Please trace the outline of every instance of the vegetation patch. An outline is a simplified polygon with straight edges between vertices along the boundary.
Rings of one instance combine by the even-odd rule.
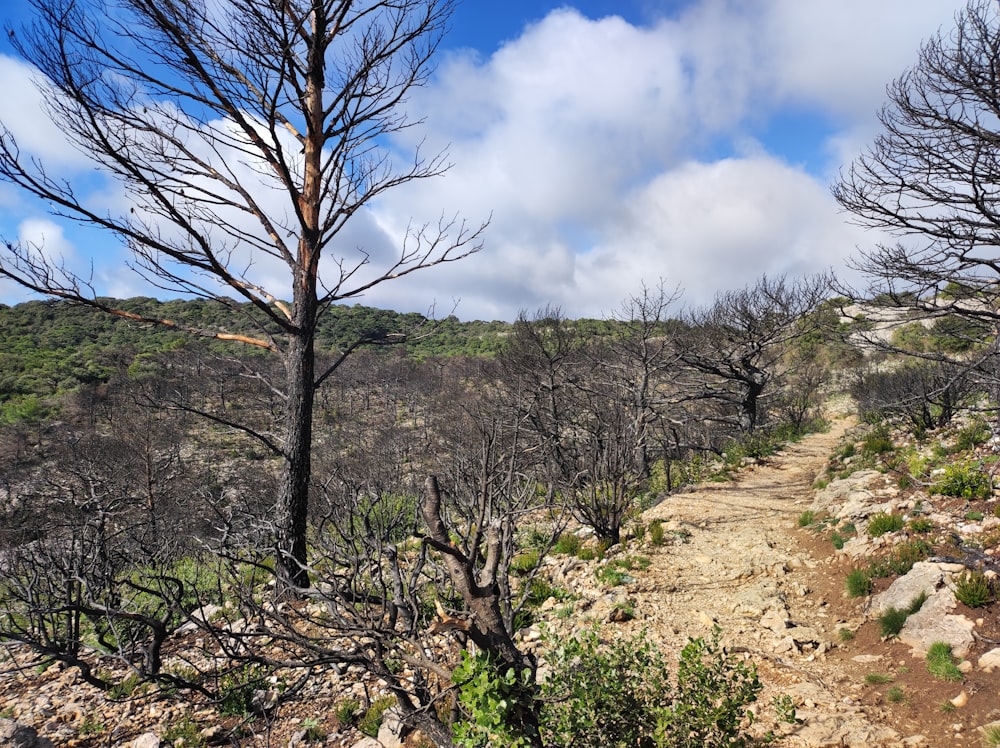
[[[957,664],[950,645],[944,642],[934,642],[929,649],[926,656],[926,665],[929,673],[937,679],[952,682],[957,682],[963,680],[963,675]]]
[[[934,485],[934,490],[941,495],[972,500],[980,500],[989,498],[992,492],[992,485],[989,475],[982,469],[982,465],[977,461],[966,461],[949,464],[943,468],[943,472]]]
[[[902,516],[892,513],[879,512],[872,516],[869,520],[867,527],[867,532],[870,537],[878,537],[891,532],[896,532],[903,529],[905,522]]]
[[[977,608],[986,606],[996,601],[997,597],[997,588],[996,583],[979,570],[969,571],[967,570],[954,580],[954,591],[956,599],[971,608]]]

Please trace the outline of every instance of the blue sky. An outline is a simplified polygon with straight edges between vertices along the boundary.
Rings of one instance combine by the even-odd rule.
[[[416,136],[448,149],[454,167],[441,179],[402,189],[383,200],[348,235],[352,242],[383,241],[408,223],[458,211],[472,222],[492,216],[484,251],[467,260],[385,285],[358,301],[405,311],[452,310],[462,319],[503,319],[553,303],[571,317],[610,315],[629,297],[660,281],[683,289],[682,305],[708,303],[717,292],[745,286],[763,273],[798,275],[834,269],[842,273],[855,246],[872,244],[877,238],[850,225],[830,196],[829,183],[877,133],[876,112],[884,100],[885,86],[915,60],[921,40],[950,25],[962,0],[843,0],[836,3],[788,0],[595,0],[566,2],[461,0],[431,82],[407,103],[426,123]],[[120,296],[153,293],[124,270],[122,252],[108,239],[52,219],[38,206],[0,183],[0,238],[40,242],[78,267],[92,266],[101,293]],[[12,57],[4,34],[0,46],[0,116],[25,150],[83,180],[85,165],[43,118],[27,69]],[[0,14],[16,22],[29,6],[26,0],[7,0]],[[11,303],[25,298],[16,288],[0,283],[0,301]]]

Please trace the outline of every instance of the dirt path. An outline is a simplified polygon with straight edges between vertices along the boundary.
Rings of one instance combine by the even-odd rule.
[[[755,661],[766,689],[760,701],[763,713],[775,693],[790,694],[796,702],[800,726],[780,729],[784,746],[930,746],[963,744],[965,735],[936,708],[943,701],[942,690],[956,687],[935,685],[918,700],[914,687],[896,702],[874,689],[866,674],[889,666],[885,645],[878,641],[842,641],[837,628],[859,629],[862,621],[857,603],[843,596],[845,567],[828,542],[822,542],[797,527],[797,518],[812,502],[814,480],[852,423],[839,418],[826,433],[812,435],[761,464],[742,470],[735,481],[709,484],[670,497],[644,514],[645,521],[662,520],[669,536],[684,541],[651,551],[652,565],[627,592],[639,615],[628,625],[645,629],[675,651],[690,637],[705,636],[718,624],[727,648]],[[970,733],[968,745],[979,744],[977,735]]]

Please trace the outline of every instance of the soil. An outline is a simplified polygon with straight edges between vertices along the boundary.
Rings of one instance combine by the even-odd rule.
[[[543,606],[552,612],[550,624],[567,631],[597,621],[626,635],[643,629],[669,653],[677,653],[689,637],[709,637],[718,626],[727,652],[755,663],[765,689],[758,703],[760,730],[775,729],[781,746],[925,746],[930,748],[983,745],[978,727],[1000,719],[1000,674],[969,668],[962,682],[950,683],[931,678],[922,659],[912,656],[907,646],[880,638],[878,622],[863,615],[864,600],[846,597],[844,580],[852,561],[836,551],[827,536],[798,527],[797,519],[812,504],[814,481],[852,422],[846,418],[834,421],[829,432],[811,435],[769,459],[744,467],[732,481],[707,484],[672,495],[645,513],[643,522],[662,521],[668,542],[660,546],[633,539],[601,561],[586,562],[557,556],[549,563],[553,581],[578,593],[569,616],[564,604]],[[124,745],[143,732],[187,716],[212,725],[212,712],[156,701],[113,704],[79,681],[72,671],[53,667],[41,675],[32,669],[12,669],[0,663],[0,715],[32,725],[57,745],[94,746]],[[333,711],[345,692],[321,686],[293,707],[283,708],[270,725],[249,725],[243,745],[287,746],[303,726],[317,722],[328,738],[311,745],[350,746],[362,736],[339,725]],[[633,579],[620,587],[608,588],[595,581],[594,566],[625,555],[648,557],[649,568],[629,572]],[[955,610],[977,622],[978,648],[967,657],[972,664],[1000,638],[1000,612],[996,603],[989,608]],[[798,724],[777,723],[769,706],[773,696],[789,695],[796,704]],[[631,620],[609,624],[624,600],[636,614]],[[92,737],[81,733],[86,719],[101,730]],[[524,632],[527,642],[537,638],[534,632]]]

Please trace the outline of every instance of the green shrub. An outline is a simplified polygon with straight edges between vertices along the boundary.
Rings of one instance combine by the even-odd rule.
[[[996,599],[996,589],[992,581],[982,572],[978,571],[965,571],[955,580],[954,589],[956,599],[971,608],[976,608],[988,605]]]
[[[908,529],[913,532],[919,534],[926,534],[930,532],[934,529],[934,525],[932,521],[926,518],[920,517],[911,519],[908,524]]]
[[[893,676],[881,673],[870,673],[865,675],[865,682],[870,685],[881,685],[889,683],[894,680]]]
[[[161,736],[162,743],[166,745],[182,745],[186,748],[200,748],[206,745],[206,739],[201,735],[201,730],[197,723],[189,717],[184,717],[178,722],[170,724],[165,728]]]
[[[252,713],[254,708],[253,701],[254,692],[265,687],[269,673],[269,669],[263,665],[255,664],[247,664],[223,675],[220,681],[219,713],[226,716],[246,717]]]
[[[927,594],[923,592],[912,600],[910,604],[907,608],[902,610],[891,607],[882,614],[879,618],[879,623],[882,637],[896,637],[901,631],[908,617],[920,610],[927,598]]]
[[[374,700],[358,722],[358,729],[364,734],[370,737],[377,737],[385,711],[395,704],[395,698],[391,696],[387,696]]]
[[[350,698],[344,698],[334,704],[334,715],[338,722],[342,726],[348,726],[353,724],[358,714],[360,708],[360,704],[356,699]]]
[[[903,517],[894,513],[878,512],[869,519],[867,530],[869,537],[878,537],[887,533],[901,530],[905,525]]]
[[[935,491],[942,495],[971,500],[989,498],[992,492],[992,487],[989,475],[982,471],[979,462],[969,461],[971,462],[954,463],[945,467],[943,473],[934,486]]]
[[[951,645],[944,642],[934,642],[929,649],[926,656],[927,669],[933,677],[946,681],[953,682],[961,681],[963,676],[955,661],[952,651]]]
[[[510,571],[515,574],[521,576],[526,575],[533,571],[538,567],[540,560],[540,556],[539,551],[532,549],[519,552],[510,562]]]
[[[887,691],[886,696],[887,700],[891,703],[904,703],[907,699],[906,693],[902,686],[894,686]]]
[[[516,668],[502,667],[482,652],[472,655],[466,649],[462,655],[462,661],[453,673],[452,679],[458,688],[458,700],[464,717],[453,725],[454,743],[461,748],[478,748],[486,746],[501,748],[526,748],[531,745],[523,718],[535,713],[535,688],[530,667],[518,672]]]
[[[859,568],[854,568],[848,574],[846,578],[846,589],[850,597],[861,597],[867,595],[872,591],[873,585],[872,578],[867,569]]]
[[[561,533],[558,538],[553,549],[556,553],[564,555],[574,556],[578,555],[583,545],[582,539],[578,536],[572,533]]]
[[[956,436],[955,451],[966,451],[986,442],[991,436],[990,431],[985,422],[977,419],[970,424],[960,429]]]
[[[804,528],[814,524],[816,522],[817,516],[815,512],[811,510],[805,510],[798,516],[797,523],[798,527]]]
[[[599,567],[595,570],[595,576],[601,583],[611,587],[618,586],[635,580],[626,571],[613,564],[606,564]]]
[[[749,721],[748,706],[755,701],[762,687],[753,667],[725,654],[718,642],[718,630],[712,640],[693,639],[682,650],[675,683],[671,681],[662,651],[643,634],[602,647],[596,632],[587,632],[559,644],[547,657],[553,672],[542,687],[544,744],[588,748],[629,748],[646,745],[651,748],[747,746],[755,744],[742,732]]]
[[[660,520],[653,520],[649,526],[649,535],[651,544],[659,546],[663,544],[665,540],[665,533],[662,521]]]
[[[866,434],[863,440],[861,453],[863,457],[872,457],[893,451],[894,447],[890,437],[888,428],[885,426],[879,426]]]

